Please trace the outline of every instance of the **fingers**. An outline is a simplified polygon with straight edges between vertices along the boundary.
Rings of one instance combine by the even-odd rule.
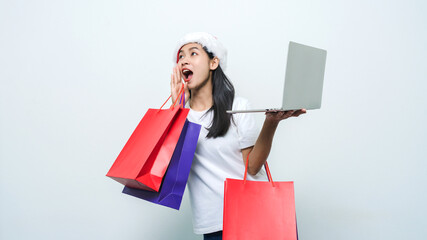
[[[290,111],[283,111],[271,112],[272,115],[276,118],[278,118],[283,119],[288,118],[292,116],[294,112],[293,110],[288,110]]]
[[[175,73],[175,69],[173,68],[171,75],[171,81],[170,83],[172,91],[175,87],[176,85]]]
[[[181,76],[181,74],[178,66],[175,66],[172,71],[171,78],[171,87],[181,86],[182,81]]]
[[[174,89],[175,83],[174,76],[173,72],[171,75],[171,79],[170,84],[171,89]]]
[[[182,82],[181,73],[179,69],[178,65],[175,66],[175,71],[176,83],[179,85],[181,85]]]
[[[177,85],[178,81],[177,68],[177,67],[176,65],[173,69],[173,77],[174,85]]]
[[[266,115],[268,119],[278,122],[282,120],[288,118],[293,114],[288,111],[279,111],[275,112],[267,112]]]
[[[295,110],[285,111],[282,117],[285,119],[291,117],[297,117],[301,115],[301,114],[305,114],[306,113],[306,109],[298,109],[300,110]]]
[[[293,113],[293,117],[297,117],[301,115],[301,114],[305,114],[306,113],[306,109],[302,109],[298,110]]]
[[[279,121],[282,120],[286,119],[290,117],[297,117],[301,115],[306,113],[306,111],[305,109],[301,109],[299,110],[294,110],[282,111],[272,112],[268,112],[265,114],[269,116],[268,117]]]
[[[182,84],[181,75],[178,65],[176,65],[173,69],[172,71],[171,78],[170,86],[171,88],[172,101],[174,102],[178,96],[179,93],[181,89]]]

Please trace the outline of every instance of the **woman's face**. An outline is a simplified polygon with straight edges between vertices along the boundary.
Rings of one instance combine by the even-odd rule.
[[[178,64],[182,77],[187,84],[189,89],[199,88],[203,86],[210,81],[211,77],[211,70],[216,69],[218,62],[217,58],[210,59],[208,55],[201,45],[197,43],[190,43],[183,46],[180,50],[178,56]]]

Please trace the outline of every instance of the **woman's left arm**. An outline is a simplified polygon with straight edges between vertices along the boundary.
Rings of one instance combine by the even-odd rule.
[[[266,113],[266,117],[262,128],[260,133],[254,146],[242,150],[243,158],[244,163],[246,164],[246,160],[249,153],[250,153],[249,160],[248,173],[252,175],[256,175],[260,170],[266,161],[271,149],[273,138],[278,125],[280,121],[286,119],[290,117],[297,117],[302,114],[306,113],[305,109],[294,111],[286,111],[274,112]]]

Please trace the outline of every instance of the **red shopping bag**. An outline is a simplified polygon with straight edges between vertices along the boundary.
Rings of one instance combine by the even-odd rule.
[[[107,176],[129,187],[140,189],[155,191],[159,191],[162,181],[164,175],[171,159],[187,117],[189,109],[182,108],[183,103],[175,107],[178,97],[170,109],[161,109],[164,105],[159,109],[149,109],[144,116],[125,145],[107,174]],[[181,88],[181,95],[183,92],[183,88]]]
[[[223,240],[238,240],[242,239],[247,240],[297,240],[297,232],[294,193],[293,182],[273,182],[267,163],[265,165],[269,181],[268,182],[254,181],[246,181],[248,160],[247,158],[244,180],[232,179],[226,179],[225,184],[223,226]]]

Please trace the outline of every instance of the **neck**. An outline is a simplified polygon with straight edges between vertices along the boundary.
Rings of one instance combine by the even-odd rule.
[[[195,89],[197,88],[191,90],[191,94],[190,105],[191,109],[195,110],[196,111],[203,111],[208,109],[212,107],[213,105],[213,98],[212,89],[213,89],[211,76],[210,79],[200,88]]]

